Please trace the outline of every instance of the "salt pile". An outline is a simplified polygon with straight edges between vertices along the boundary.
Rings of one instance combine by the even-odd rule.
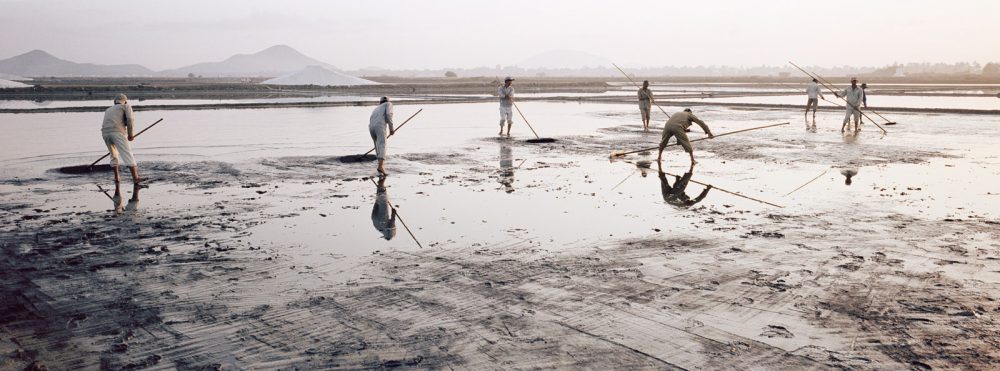
[[[0,79],[6,80],[10,80],[23,81],[34,80],[31,78],[27,78],[16,75],[5,73],[0,72]]]
[[[0,88],[19,88],[30,87],[30,85],[25,84],[18,82],[8,80],[0,79]]]
[[[320,66],[307,66],[302,70],[264,81],[260,84],[283,85],[306,85],[337,86],[372,85],[377,83],[372,81],[330,70]]]

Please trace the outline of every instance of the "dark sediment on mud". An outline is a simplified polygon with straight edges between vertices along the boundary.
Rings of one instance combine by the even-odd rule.
[[[377,160],[377,156],[368,154],[370,155],[347,155],[339,157],[338,160],[343,163],[351,163],[368,162],[372,162]]]
[[[67,166],[54,169],[50,170],[58,173],[75,175],[82,174],[111,172],[115,169],[111,165],[107,164],[99,164],[94,166],[86,165],[81,165]]]

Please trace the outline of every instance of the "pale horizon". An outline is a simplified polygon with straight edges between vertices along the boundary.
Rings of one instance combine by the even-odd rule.
[[[38,49],[63,59],[83,63],[112,64],[138,64],[157,71],[222,60],[236,54],[251,54],[275,45],[288,45],[304,54],[346,70],[369,68],[396,69],[433,69],[513,66],[534,55],[555,50],[581,51],[631,68],[673,66],[784,66],[790,59],[801,65],[875,67],[899,63],[985,63],[1000,61],[1000,49],[990,36],[1000,34],[1000,24],[993,19],[1000,11],[999,2],[969,0],[952,2],[946,6],[930,1],[848,1],[836,4],[806,4],[789,1],[760,4],[735,1],[709,1],[695,4],[638,1],[623,5],[594,1],[505,2],[484,4],[447,1],[424,3],[390,1],[374,6],[353,2],[341,3],[298,1],[290,5],[259,1],[173,2],[136,5],[105,1],[0,1],[0,33],[7,35],[0,47],[0,60]]]

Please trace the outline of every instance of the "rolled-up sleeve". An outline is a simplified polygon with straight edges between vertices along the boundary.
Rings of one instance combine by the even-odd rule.
[[[388,103],[386,107],[385,114],[385,120],[391,132],[395,130],[394,127],[393,116],[394,106],[390,103]]]

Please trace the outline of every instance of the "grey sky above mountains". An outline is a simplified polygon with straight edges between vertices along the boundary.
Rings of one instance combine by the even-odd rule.
[[[67,60],[101,64],[137,64],[159,71],[207,61],[221,61],[235,54],[253,52],[284,43],[309,56],[343,69],[374,67],[405,69],[514,65],[540,53],[555,50],[576,50],[629,66],[758,65],[784,65],[788,59],[804,64],[870,66],[904,62],[987,62],[1000,60],[1000,45],[994,39],[1000,32],[1000,1],[980,0],[928,1],[849,0],[834,2],[705,0],[700,2],[656,1],[438,1],[195,1],[132,2],[47,0],[0,0],[0,60],[38,48]]]

